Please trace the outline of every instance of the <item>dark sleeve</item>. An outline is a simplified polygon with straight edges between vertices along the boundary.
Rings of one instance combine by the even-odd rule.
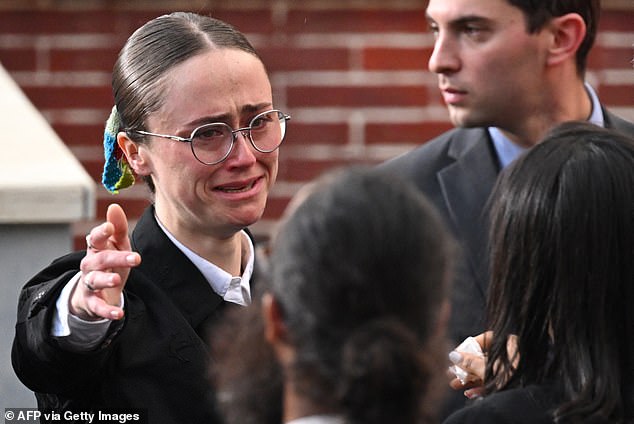
[[[455,412],[446,419],[443,424],[547,424],[553,424],[552,411],[554,407],[558,403],[560,398],[556,389],[549,385],[532,385],[527,387],[504,390],[479,399],[470,405]]]
[[[476,403],[455,412],[446,419],[442,424],[512,424],[497,413],[496,410],[486,403],[482,401],[476,401]]]
[[[19,294],[17,319],[12,350],[12,364],[15,372],[21,382],[34,391],[68,395],[74,391],[81,390],[82,383],[90,380],[100,368],[100,363],[106,360],[109,351],[106,347],[112,340],[111,333],[115,334],[118,329],[110,329],[102,347],[88,353],[74,353],[61,349],[56,341],[51,335],[51,324],[57,298],[65,285],[79,270],[79,264],[85,252],[76,252],[58,259],[27,282]]]

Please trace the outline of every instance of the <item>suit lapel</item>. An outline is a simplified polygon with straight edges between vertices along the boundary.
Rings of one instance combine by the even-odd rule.
[[[603,108],[605,127],[608,128],[614,129],[622,133],[631,137],[634,137],[634,123],[625,120],[613,114],[609,111],[607,109]]]
[[[486,205],[499,171],[499,166],[495,155],[492,149],[486,130],[471,131],[458,131],[452,140],[448,155],[453,156],[456,161],[438,172],[438,177],[444,199],[453,225],[466,250],[465,255],[469,260],[469,265],[476,278],[482,294],[485,295],[488,283],[487,256],[487,236],[488,230]]]
[[[167,237],[157,224],[154,215],[154,207],[149,207],[138,222],[132,236],[133,248],[142,255],[142,262],[138,269],[166,294],[195,329],[219,308],[224,300],[214,292],[205,278],[191,262]]]
[[[449,141],[448,156],[452,162],[437,173],[438,182],[441,188],[441,193],[456,235],[462,243],[470,270],[473,274],[483,295],[485,295],[488,284],[488,215],[487,203],[499,172],[499,164],[486,128],[475,128],[473,129],[461,129],[454,131]],[[605,126],[634,137],[634,124],[622,119],[603,108]]]

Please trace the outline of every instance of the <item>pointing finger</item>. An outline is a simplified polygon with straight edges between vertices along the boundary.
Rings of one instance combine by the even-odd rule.
[[[106,217],[107,222],[112,225],[112,238],[116,247],[121,250],[131,250],[128,235],[128,222],[125,213],[120,205],[114,203],[109,205],[107,210]]]

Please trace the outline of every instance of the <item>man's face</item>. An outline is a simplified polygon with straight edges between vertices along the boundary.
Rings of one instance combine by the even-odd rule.
[[[427,19],[435,38],[434,49],[429,61],[429,69],[438,75],[439,87],[444,100],[448,107],[453,124],[460,127],[497,126],[510,131],[517,127],[519,120],[527,120],[543,103],[543,87],[548,38],[548,31],[542,31],[532,34],[527,33],[524,16],[521,10],[511,5],[505,0],[430,0],[427,9]]]

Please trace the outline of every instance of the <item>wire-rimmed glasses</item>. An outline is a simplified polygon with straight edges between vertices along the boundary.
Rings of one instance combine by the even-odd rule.
[[[208,123],[194,129],[189,138],[137,130],[130,130],[130,132],[142,135],[160,137],[182,142],[189,142],[192,152],[198,161],[207,165],[217,164],[225,160],[230,154],[237,138],[238,133],[242,133],[256,150],[263,153],[270,153],[276,150],[281,144],[284,138],[286,130],[286,123],[291,117],[279,110],[269,110],[256,115],[246,127],[235,129],[225,123]]]

